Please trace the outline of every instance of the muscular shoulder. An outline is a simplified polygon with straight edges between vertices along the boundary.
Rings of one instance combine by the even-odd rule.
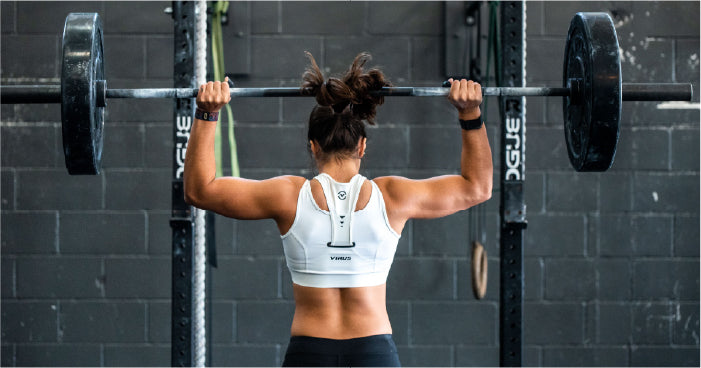
[[[296,198],[299,192],[306,181],[306,178],[298,176],[287,175],[283,176],[280,176],[265,180],[276,189],[280,195],[287,196],[293,196]]]
[[[402,183],[405,183],[409,181],[409,179],[403,177],[397,176],[385,176],[381,177],[378,177],[371,180],[376,183],[378,187],[383,193],[383,195],[388,195],[402,187]]]
[[[384,176],[382,177],[377,177],[372,180],[377,186],[380,191],[381,191],[386,203],[390,206],[395,201],[401,196],[401,191],[403,186],[402,183],[406,183],[409,179],[403,177],[397,176]]]
[[[280,226],[281,233],[284,233],[283,228],[291,226],[293,220],[296,212],[297,201],[300,191],[306,180],[304,177],[294,176],[279,176],[261,181],[266,183],[264,190],[267,200],[264,206],[270,206],[270,212],[274,214],[272,217],[278,221],[278,226]]]
[[[267,180],[275,181],[279,183],[281,185],[289,185],[301,187],[307,179],[303,177],[299,176],[287,175],[282,175],[284,176],[280,176],[269,179]]]

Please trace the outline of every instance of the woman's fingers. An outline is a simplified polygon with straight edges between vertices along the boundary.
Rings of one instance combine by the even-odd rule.
[[[451,103],[461,112],[477,109],[482,101],[482,92],[481,85],[471,80],[462,79],[458,81],[451,80],[451,87],[448,98]]]
[[[224,82],[216,81],[210,81],[201,85],[198,91],[197,100],[197,106],[201,109],[212,112],[218,111],[231,100],[228,82],[228,78],[226,78]]]

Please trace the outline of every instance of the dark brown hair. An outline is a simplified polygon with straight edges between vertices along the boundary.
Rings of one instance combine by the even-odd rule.
[[[384,98],[380,96],[372,96],[369,92],[381,89],[386,86],[391,86],[379,69],[364,70],[364,64],[372,58],[369,53],[364,52],[357,55],[350,67],[342,78],[329,77],[326,81],[313,56],[309,52],[305,52],[310,64],[305,71],[301,87],[303,94],[315,96],[317,104],[312,111],[309,119],[308,140],[314,141],[319,144],[324,156],[335,155],[342,158],[353,152],[357,147],[359,140],[366,137],[365,122],[375,126],[376,107],[384,102]]]

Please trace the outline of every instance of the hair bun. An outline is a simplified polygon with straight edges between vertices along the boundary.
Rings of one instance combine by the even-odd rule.
[[[350,105],[350,110],[354,117],[367,121],[370,125],[375,125],[376,106],[384,103],[384,97],[371,95],[370,92],[379,90],[384,87],[392,86],[390,82],[386,80],[383,73],[378,69],[374,68],[366,72],[363,67],[371,58],[370,53],[364,52],[357,55],[342,79],[331,77],[325,80],[321,71],[311,53],[304,51],[310,63],[303,75],[302,94],[315,96],[317,103],[322,106],[331,106],[335,112],[341,113]]]
[[[381,90],[381,88],[391,86],[391,83],[385,79],[384,75],[379,69],[374,68],[366,72],[364,69],[365,64],[371,59],[371,55],[365,51],[356,56],[351,66],[346,73],[343,79],[345,83],[352,91],[352,113],[359,118],[367,121],[370,125],[375,125],[376,106],[384,103],[384,96],[372,96],[369,92]]]
[[[303,82],[301,86],[303,95],[311,95],[315,96],[317,103],[322,106],[335,106],[341,104],[347,105],[352,101],[353,93],[351,89],[340,79],[331,77],[325,80],[321,71],[311,53],[305,51],[305,54],[309,60],[310,64],[306,69],[303,75]]]

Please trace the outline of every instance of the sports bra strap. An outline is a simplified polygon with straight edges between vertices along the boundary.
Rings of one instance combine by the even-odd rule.
[[[365,179],[362,175],[358,174],[353,177],[349,183],[341,183],[337,182],[327,174],[323,173],[314,178],[321,184],[329,210],[332,223],[332,238],[326,245],[330,247],[354,247],[355,245],[351,238],[352,222],[353,214],[355,210],[361,189]]]

